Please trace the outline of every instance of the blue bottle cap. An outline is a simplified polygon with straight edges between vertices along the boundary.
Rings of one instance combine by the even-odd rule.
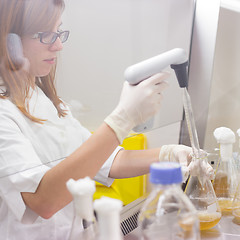
[[[173,162],[158,162],[150,165],[150,182],[154,184],[159,184],[166,185],[173,184],[177,184],[182,182],[182,176],[181,167],[179,163]]]

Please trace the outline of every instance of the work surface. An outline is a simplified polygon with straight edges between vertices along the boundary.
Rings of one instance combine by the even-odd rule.
[[[234,216],[223,216],[220,221],[216,226],[211,229],[203,231],[201,231],[201,239],[204,240],[240,240],[240,221],[237,222],[233,217]],[[140,240],[139,233],[139,229],[137,228],[123,238],[125,239],[123,240]]]

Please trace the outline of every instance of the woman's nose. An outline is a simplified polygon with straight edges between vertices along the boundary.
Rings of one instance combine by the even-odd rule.
[[[52,44],[50,46],[50,50],[53,51],[61,51],[63,47],[63,43],[61,41],[59,37],[57,37],[56,41]]]

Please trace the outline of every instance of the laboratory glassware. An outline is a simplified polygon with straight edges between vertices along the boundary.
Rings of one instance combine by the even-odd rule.
[[[190,175],[189,179],[185,188],[185,192],[197,210],[200,226],[200,230],[205,230],[213,227],[220,221],[221,217],[221,212],[213,187],[212,182],[206,176],[204,170],[208,163],[207,158],[207,153],[200,149],[194,118],[191,102],[191,99],[185,86],[183,89],[183,102],[186,120],[192,149],[193,152],[192,157],[192,164],[196,170],[194,176],[190,170]]]
[[[197,132],[195,124],[193,112],[191,103],[191,99],[188,92],[186,87],[183,87],[183,102],[185,114],[187,124],[190,140],[191,145],[193,153],[194,156],[198,158],[199,156],[200,149]]]
[[[238,176],[238,186],[237,186],[233,201],[232,208],[232,213],[235,218],[236,218],[238,223],[240,224],[240,173]],[[240,151],[238,151],[238,154],[235,155],[236,166],[239,173],[240,167]],[[237,131],[237,133],[239,137],[239,148],[240,150],[240,127]]]
[[[209,178],[205,176],[203,165],[207,166],[207,153],[204,151],[199,151],[199,158],[193,155],[192,160],[193,164],[198,166],[197,172],[193,175],[191,175],[187,183],[185,190],[186,195],[187,195],[197,210],[200,226],[200,230],[204,230],[209,229],[215,226],[220,220],[222,215],[221,210],[218,203],[212,183]]]
[[[237,132],[238,138],[238,150],[235,152],[233,154],[235,160],[236,166],[239,172],[240,170],[240,128],[235,132]]]
[[[172,162],[160,162],[151,164],[150,169],[150,182],[152,186],[152,190],[141,208],[138,221],[138,225],[140,229],[140,238],[146,240],[159,240],[163,239],[174,240],[178,240],[182,239],[193,240],[200,239],[199,222],[196,209],[188,198],[184,193],[181,187],[182,179],[181,167],[178,163]]]
[[[97,224],[93,209],[93,195],[96,190],[95,182],[88,177],[86,177],[78,180],[69,179],[66,184],[69,191],[72,194],[73,198],[74,212],[74,216],[70,235],[68,240],[75,240],[82,239],[91,240],[95,240],[97,233]]]
[[[232,206],[235,193],[236,193],[238,181],[238,175],[239,173],[235,162],[233,158],[233,143],[235,143],[235,136],[234,132],[230,129],[225,127],[219,127],[214,130],[214,136],[219,144],[219,159],[215,173],[215,177],[213,181],[213,185],[219,205],[223,214],[232,214]]]
[[[235,194],[233,201],[232,208],[232,214],[236,219],[239,224],[240,224],[240,177],[238,180],[238,184]]]
[[[120,200],[107,197],[101,197],[100,199],[96,199],[93,204],[95,210],[97,215],[98,223],[98,235],[96,239],[97,240],[123,240],[123,235],[120,228],[120,212],[122,208],[122,201]]]

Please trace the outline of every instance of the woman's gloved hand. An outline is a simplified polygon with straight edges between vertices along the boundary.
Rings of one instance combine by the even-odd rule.
[[[170,74],[168,73],[161,72],[141,82],[137,85],[131,85],[125,80],[119,103],[113,112],[104,120],[115,132],[121,144],[123,140],[134,127],[145,122],[149,119],[156,114],[159,109],[161,104],[162,98],[161,92],[166,88],[168,84],[164,80],[169,77]]]
[[[188,167],[191,175],[193,176],[197,176],[199,175],[207,177],[209,180],[213,180],[214,178],[214,170],[210,164],[208,162],[204,161],[203,161],[199,158],[197,159],[194,160],[196,161],[191,161],[191,162]],[[201,150],[206,156],[208,154],[205,151]]]
[[[182,172],[184,181],[186,181],[187,178],[190,173],[193,177],[200,173],[199,172],[199,164],[201,164],[201,168],[203,169],[203,172],[207,178],[211,179],[210,180],[214,178],[214,171],[210,164],[204,161],[198,162],[200,161],[192,161],[192,154],[193,156],[192,148],[184,145],[177,145],[171,144],[173,145],[163,145],[160,150],[159,157],[159,161],[167,161],[176,162],[180,163],[180,164],[182,168]]]

